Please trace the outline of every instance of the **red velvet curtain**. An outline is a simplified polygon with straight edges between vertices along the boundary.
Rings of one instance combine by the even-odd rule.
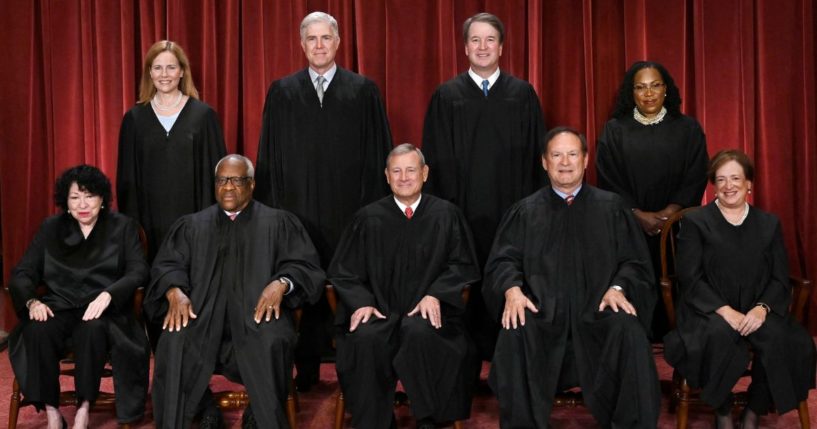
[[[121,115],[134,103],[144,52],[156,40],[170,38],[184,46],[192,63],[193,74],[203,100],[218,110],[229,149],[255,159],[265,92],[272,81],[305,66],[298,33],[300,19],[313,10],[326,10],[338,19],[342,38],[337,63],[374,79],[382,91],[396,143],[420,141],[426,104],[437,85],[467,68],[460,28],[465,18],[481,10],[497,14],[508,27],[500,68],[531,82],[539,93],[548,125],[567,124],[584,131],[592,143],[608,118],[623,71],[634,61],[645,58],[662,62],[673,74],[682,92],[684,111],[698,118],[707,134],[710,153],[735,146],[747,151],[758,164],[753,204],[781,216],[793,273],[814,278],[817,264],[817,224],[812,220],[817,212],[817,150],[814,145],[817,132],[815,0],[426,0],[304,0],[282,1],[240,0],[141,0],[114,2],[105,0],[2,2],[0,17],[0,57],[6,61],[0,69],[0,212],[2,219],[4,278],[21,256],[42,219],[56,210],[50,197],[54,178],[66,167],[83,162],[97,165],[112,178],[116,176],[117,138]],[[2,321],[7,330],[14,324],[14,317],[5,298]],[[810,327],[817,332],[817,316],[811,318]],[[588,171],[590,183],[596,182],[593,168]],[[817,306],[817,293],[812,294],[812,309]]]

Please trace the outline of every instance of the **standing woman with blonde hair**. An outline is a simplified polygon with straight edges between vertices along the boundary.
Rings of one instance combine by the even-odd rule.
[[[213,167],[226,153],[222,130],[215,111],[200,100],[193,79],[190,64],[182,48],[175,42],[164,40],[153,44],[145,56],[138,103],[124,115],[120,131],[116,192],[119,211],[137,220],[145,230],[149,244],[148,261],[152,260],[171,224],[180,216],[198,211],[214,203]]]

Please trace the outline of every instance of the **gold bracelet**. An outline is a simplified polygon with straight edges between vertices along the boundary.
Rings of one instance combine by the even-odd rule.
[[[771,312],[771,308],[767,304],[762,302],[759,302],[755,305],[763,308],[766,312],[766,314],[769,314]]]

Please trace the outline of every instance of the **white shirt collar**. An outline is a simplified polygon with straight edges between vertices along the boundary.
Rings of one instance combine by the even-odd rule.
[[[481,90],[482,87],[482,81],[487,79],[480,76],[476,73],[469,67],[468,74]],[[500,74],[500,70],[501,69],[497,68],[494,73],[487,78],[488,82],[488,87],[490,90],[498,78]]]
[[[406,205],[401,202],[395,197],[394,196],[394,200],[402,212],[405,212],[406,207],[411,207],[412,211],[416,213],[416,210],[421,200],[422,196],[422,193],[414,203],[409,206]]]
[[[325,79],[324,88],[325,90],[331,82],[337,70],[336,62],[327,72],[322,75]],[[317,77],[320,75],[310,67],[308,67],[308,72],[313,86],[317,86]]]
[[[558,195],[563,199],[564,199],[569,195],[571,195],[560,191],[555,188],[552,188],[554,192]],[[578,195],[582,187],[582,184],[578,184],[580,185],[574,190],[575,191],[571,194],[575,197]]]
[[[236,216],[241,213],[241,211],[229,212],[231,211],[223,210],[224,212],[228,217],[232,215],[236,215]]]

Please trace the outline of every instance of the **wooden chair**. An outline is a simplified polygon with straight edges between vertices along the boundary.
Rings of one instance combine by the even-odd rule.
[[[676,272],[675,259],[679,221],[694,207],[685,209],[674,214],[666,221],[661,231],[661,275],[660,282],[662,297],[668,317],[670,329],[676,329],[676,318],[674,300],[677,292],[678,280]],[[700,398],[700,390],[691,388],[684,377],[674,369],[670,402],[670,412],[676,412],[676,424],[678,429],[686,429],[688,421],[689,406],[704,405]],[[792,296],[790,312],[797,322],[803,323],[805,307],[811,290],[811,281],[791,276]],[[802,401],[799,405],[798,410],[801,427],[805,429],[810,429],[810,422],[807,401]],[[747,391],[735,393],[735,406],[745,406],[747,402]]]
[[[336,396],[335,419],[334,429],[343,429],[345,418],[345,402],[342,389],[339,388]],[[332,285],[327,284],[325,290],[328,303],[333,314],[337,313],[338,298]],[[405,392],[399,391],[395,396],[394,407],[405,406],[409,406],[410,402]],[[462,293],[463,300],[467,303],[470,294],[470,290],[467,286]],[[453,425],[455,429],[463,429],[463,425],[462,421],[455,421]]]
[[[20,408],[22,404],[22,400],[19,383],[16,376],[13,381],[13,386],[12,393],[10,398],[8,428],[12,429],[16,428]],[[94,404],[94,410],[108,410],[115,411],[115,393],[100,391],[97,399]],[[138,287],[134,294],[133,303],[133,310],[134,316],[140,325],[144,327],[144,322],[142,312],[142,305],[144,297],[144,287]],[[73,352],[69,350],[60,362],[61,365],[60,376],[74,376],[74,359]],[[59,406],[75,406],[77,403],[76,391],[65,391],[60,393]],[[147,253],[148,246],[146,234],[140,226],[139,231],[139,236],[143,252]],[[103,372],[103,377],[112,377],[112,370],[109,362]],[[42,285],[38,290],[38,294],[42,295],[46,293],[46,288]],[[123,429],[130,429],[131,424],[123,424],[119,427]]]
[[[216,403],[221,410],[229,411],[234,410],[243,410],[250,402],[249,397],[245,389],[236,391],[221,391],[213,393]],[[287,418],[290,429],[297,429],[297,413],[299,410],[297,391],[295,385],[294,377],[291,377],[290,384],[285,406]],[[303,311],[299,308],[295,310],[294,317],[297,333]]]

